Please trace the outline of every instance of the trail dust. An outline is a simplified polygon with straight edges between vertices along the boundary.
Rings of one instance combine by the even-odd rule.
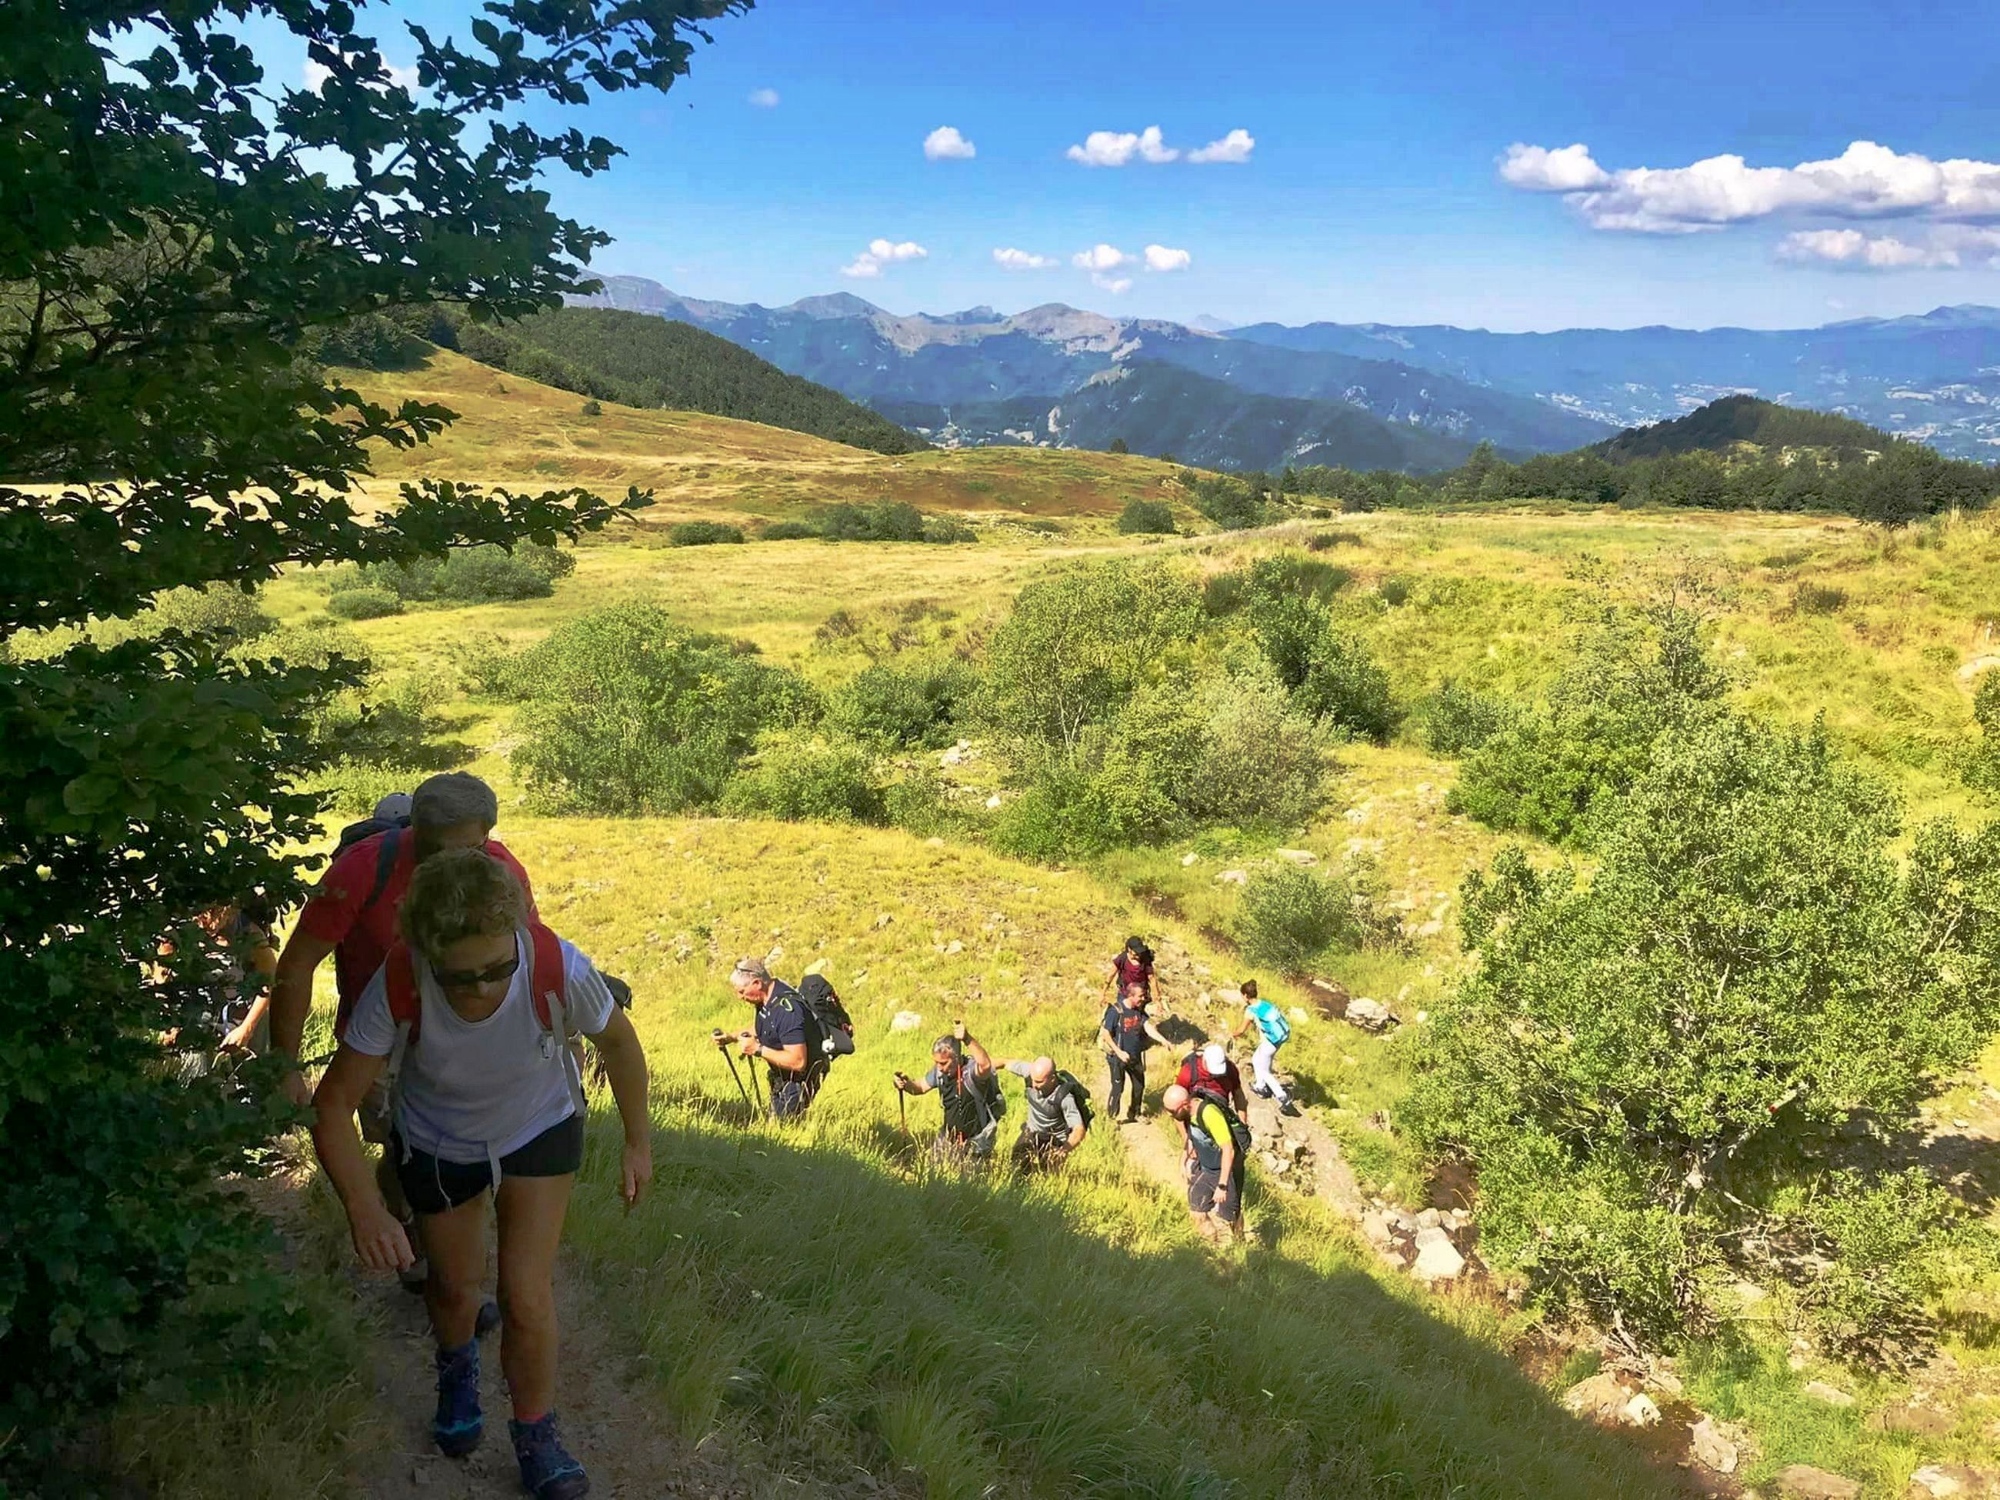
[[[650,1500],[654,1497],[699,1497],[703,1500],[735,1500],[758,1492],[743,1476],[679,1438],[657,1407],[652,1378],[634,1359],[622,1353],[606,1308],[572,1257],[565,1255],[557,1268],[556,1289],[561,1338],[558,1411],[565,1442],[590,1473],[592,1496]],[[389,1449],[358,1475],[354,1494],[361,1500],[488,1500],[488,1496],[516,1500],[524,1493],[507,1434],[508,1400],[500,1366],[500,1333],[481,1341],[482,1405],[486,1415],[485,1441],[467,1459],[453,1460],[437,1452],[428,1430],[435,1401],[433,1341],[421,1299],[405,1292],[390,1278],[355,1275],[355,1289],[383,1331],[375,1341],[376,1394],[392,1431]]]

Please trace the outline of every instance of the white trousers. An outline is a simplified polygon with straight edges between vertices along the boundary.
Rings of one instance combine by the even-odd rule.
[[[1254,1053],[1252,1060],[1255,1083],[1260,1089],[1268,1091],[1281,1106],[1289,1101],[1289,1095],[1278,1079],[1272,1066],[1278,1046],[1268,1040],[1261,1040]]]

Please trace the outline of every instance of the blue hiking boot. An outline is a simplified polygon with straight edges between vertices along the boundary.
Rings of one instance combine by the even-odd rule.
[[[556,1414],[552,1411],[528,1425],[510,1419],[509,1428],[524,1487],[539,1500],[578,1500],[589,1493],[589,1480],[583,1468],[565,1449],[556,1428]]]
[[[469,1454],[478,1446],[483,1434],[483,1417],[480,1405],[480,1366],[477,1339],[453,1350],[439,1349],[436,1354],[438,1399],[433,1425],[433,1436],[439,1450],[448,1457],[459,1458]]]

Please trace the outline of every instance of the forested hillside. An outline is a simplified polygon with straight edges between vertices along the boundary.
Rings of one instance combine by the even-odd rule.
[[[1737,443],[1766,449],[1810,448],[1832,450],[1852,459],[1879,452],[1898,439],[1866,424],[1841,415],[1797,409],[1744,394],[1715,400],[1687,416],[1627,430],[1593,449],[1615,463],[1699,451],[1726,452]]]

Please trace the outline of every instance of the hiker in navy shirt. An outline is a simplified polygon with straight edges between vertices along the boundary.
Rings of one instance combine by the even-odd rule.
[[[793,1118],[805,1114],[825,1076],[827,1065],[820,1051],[818,1030],[802,999],[792,987],[772,977],[763,962],[752,957],[738,960],[729,978],[739,998],[756,1007],[754,1029],[737,1033],[742,1056],[765,1061],[769,1072],[771,1114],[777,1118]]]
[[[1121,1117],[1126,1124],[1137,1120],[1142,1109],[1145,1084],[1144,1053],[1153,1045],[1167,1045],[1167,1040],[1146,1015],[1146,994],[1137,987],[1128,989],[1104,1011],[1098,1041],[1106,1056],[1110,1080],[1108,1114],[1115,1119],[1120,1118],[1120,1099],[1128,1080],[1131,1088],[1130,1110]]]

